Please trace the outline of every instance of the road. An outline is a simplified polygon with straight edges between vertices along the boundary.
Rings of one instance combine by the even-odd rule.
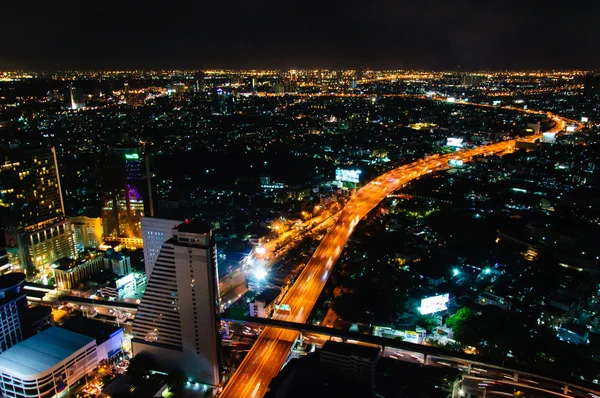
[[[359,221],[381,202],[389,194],[401,188],[409,182],[424,175],[447,167],[449,159],[469,161],[476,156],[504,154],[514,151],[516,140],[508,140],[501,142],[440,156],[432,156],[394,169],[376,178],[361,188],[344,207],[334,225],[329,231],[299,276],[282,301],[282,304],[288,304],[291,309],[289,313],[276,313],[272,318],[294,322],[305,323],[325,284],[332,268],[340,256],[345,245]],[[255,398],[264,396],[271,380],[280,370],[298,336],[297,332],[268,327],[267,326],[220,395],[227,398],[241,398],[246,397]],[[555,121],[555,126],[550,132],[558,132],[564,129],[568,123],[572,122],[555,115],[546,114]],[[512,108],[502,108],[534,114],[543,113],[538,111]],[[524,140],[532,142],[541,138],[541,134],[527,136]],[[464,103],[473,106],[478,104]]]

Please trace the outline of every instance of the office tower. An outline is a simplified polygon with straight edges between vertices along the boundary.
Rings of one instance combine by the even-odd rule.
[[[26,293],[22,290],[25,280],[25,275],[22,273],[11,273],[0,277],[0,352],[4,352],[9,348],[23,340],[23,333],[21,323],[22,313],[27,307]]]
[[[152,358],[167,371],[178,369],[182,370],[188,378],[209,385],[217,385],[220,381],[220,344],[219,291],[215,240],[210,227],[199,223],[191,223],[185,222],[173,229],[173,237],[163,244],[148,280],[146,290],[140,304],[134,321],[132,347],[135,355],[143,354]]]
[[[75,257],[75,244],[71,225],[64,215],[64,207],[55,149],[42,149],[7,150],[3,154],[4,163],[0,166],[0,218],[5,229],[7,249],[9,253],[9,261],[24,270],[30,275],[38,271],[41,277],[51,274],[50,265],[59,258]]]
[[[142,146],[124,146],[122,147],[108,147],[106,155],[102,187],[103,195],[102,220],[104,237],[111,241],[120,238],[134,238],[141,239],[140,217],[147,213],[151,205],[148,196],[146,179],[148,178],[148,169],[145,164],[145,154]]]
[[[147,278],[149,278],[161,248],[164,243],[173,237],[173,229],[179,224],[183,222],[175,220],[149,217],[141,217],[141,223],[145,269]]]
[[[98,248],[102,243],[102,235],[103,231],[102,226],[102,219],[99,214],[92,214],[88,213],[77,216],[69,217],[69,220],[73,228],[75,243],[77,251],[82,251],[87,248]]]
[[[206,85],[205,82],[205,73],[202,71],[198,71],[195,75],[195,84],[196,92],[199,93],[203,93],[205,90]]]

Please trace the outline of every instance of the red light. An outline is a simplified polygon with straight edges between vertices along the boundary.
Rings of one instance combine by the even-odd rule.
[[[186,224],[189,224],[190,220],[189,222],[189,219],[186,218],[185,221]]]

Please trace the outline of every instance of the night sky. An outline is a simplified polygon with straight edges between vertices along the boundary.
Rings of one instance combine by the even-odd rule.
[[[318,1],[222,0],[212,1],[172,0],[143,2],[135,0],[77,1],[25,0],[21,1],[4,1],[0,9],[0,68],[46,69],[141,68],[355,68],[362,64],[368,68],[480,69],[579,68],[600,68],[600,28],[599,24],[600,2],[592,0],[550,1],[524,0],[432,1],[374,0]]]

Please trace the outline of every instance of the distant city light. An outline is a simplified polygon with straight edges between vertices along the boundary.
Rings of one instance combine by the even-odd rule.
[[[484,274],[489,274],[491,273],[491,269],[487,268],[483,270]]]
[[[453,276],[457,276],[461,273],[460,272],[457,268],[454,268],[452,272],[453,274]]]
[[[139,158],[139,154],[135,153],[130,153],[132,154],[125,154],[125,159],[130,160],[138,160]]]
[[[258,254],[266,254],[266,249],[264,247],[260,247],[260,246],[255,248],[255,252]]]

